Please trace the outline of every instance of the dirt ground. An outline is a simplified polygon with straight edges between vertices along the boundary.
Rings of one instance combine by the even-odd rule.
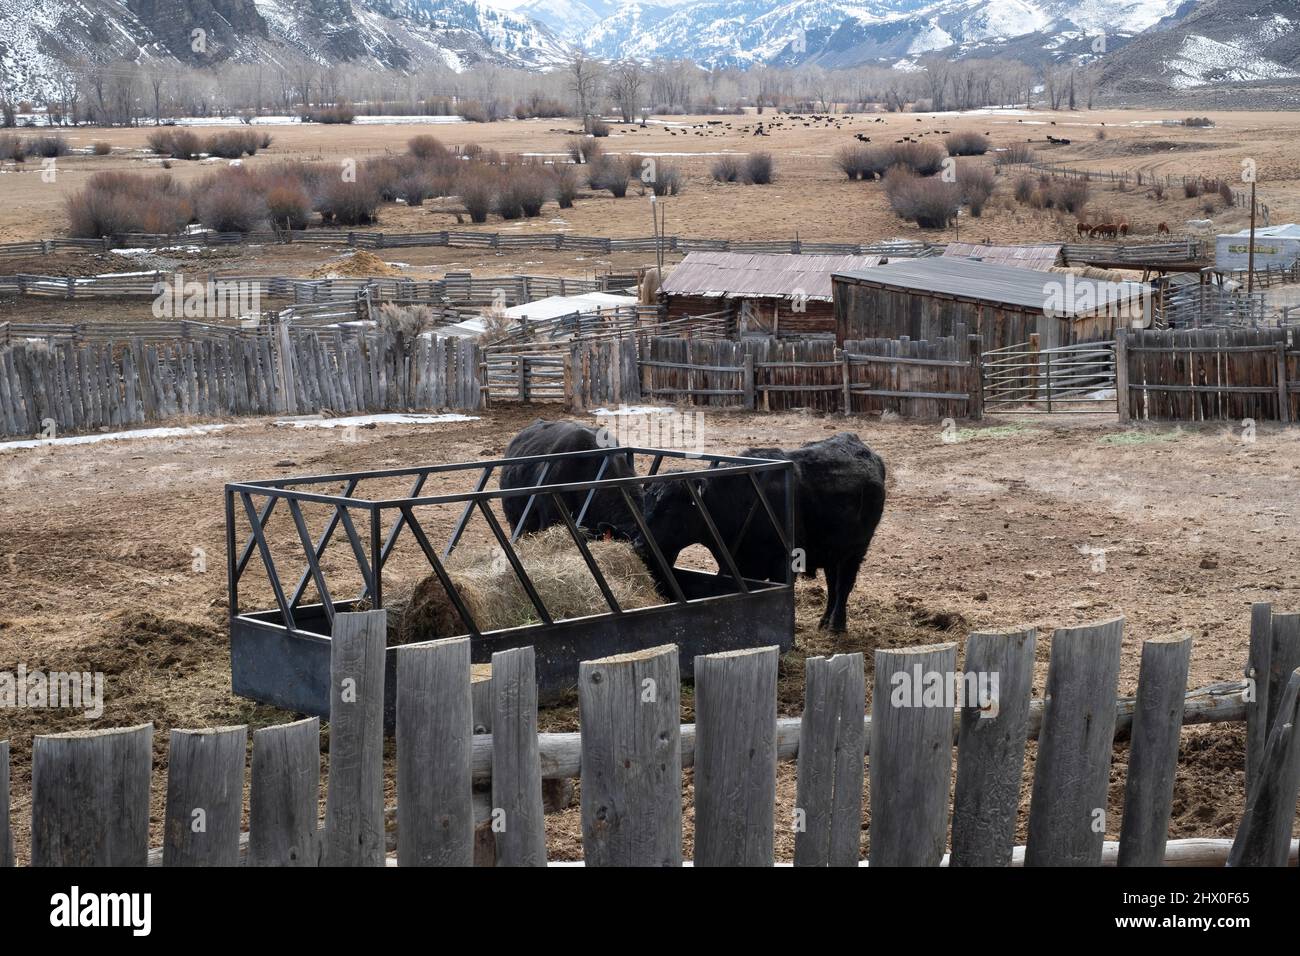
[[[1182,115],[1148,110],[1100,110],[1071,112],[1005,111],[962,114],[864,114],[836,116],[831,123],[797,120],[769,116],[673,117],[646,126],[615,124],[604,148],[615,153],[644,153],[682,166],[688,179],[683,194],[667,200],[667,233],[702,238],[862,241],[892,236],[947,240],[954,231],[923,230],[899,221],[890,211],[879,184],[849,182],[833,165],[834,153],[860,133],[886,145],[905,135],[938,142],[946,131],[985,131],[997,148],[1030,140],[1043,161],[1092,170],[1121,170],[1240,179],[1243,160],[1256,163],[1261,201],[1271,205],[1273,224],[1300,219],[1300,162],[1294,149],[1300,116],[1279,112],[1221,112],[1209,114],[1217,125],[1203,129],[1160,125]],[[415,134],[433,134],[451,146],[474,143],[503,152],[562,155],[571,129],[564,120],[531,120],[483,124],[270,127],[273,147],[243,161],[253,167],[290,158],[337,162],[404,150]],[[159,159],[146,151],[147,129],[71,130],[64,135],[76,149],[103,140],[116,147],[110,156],[72,155],[58,159],[55,182],[43,182],[39,161],[5,165],[0,173],[0,233],[9,241],[65,234],[64,204],[99,170],[161,171]],[[481,228],[457,224],[457,201],[444,199],[415,209],[391,204],[382,211],[380,228],[392,232],[469,228],[518,234],[564,231],[576,234],[626,237],[651,235],[650,206],[633,191],[624,199],[588,194],[568,211],[548,205],[539,219],[503,223],[495,216]],[[1109,214],[1127,218],[1136,237],[1153,234],[1159,221],[1168,223],[1174,234],[1202,235],[1186,221],[1211,217],[1211,233],[1243,227],[1249,211],[1221,207],[1207,217],[1199,200],[1171,194],[1158,201],[1141,188],[1093,183],[1090,221],[1101,221]],[[1076,218],[1014,205],[1005,181],[981,219],[962,218],[961,237],[978,242],[1074,238]],[[641,256],[606,264],[601,257],[555,262],[534,250],[502,257],[490,251],[403,249],[385,257],[408,263],[416,276],[427,267],[549,272],[559,265],[573,273],[641,264]],[[707,173],[716,154],[769,150],[776,159],[777,181],[767,187],[712,183]],[[176,161],[169,173],[187,183],[212,173],[216,163]],[[771,131],[767,137],[752,136],[752,126],[761,119]],[[1068,147],[1047,144],[1047,134],[1072,140]],[[260,249],[244,258],[260,260]]]
[[[1239,678],[1246,658],[1250,603],[1270,600],[1279,611],[1300,609],[1295,553],[1300,485],[1300,432],[1261,427],[1249,443],[1227,427],[1119,429],[1114,423],[1028,416],[963,428],[947,443],[938,424],[789,414],[708,412],[704,432],[710,448],[733,452],[749,445],[795,445],[852,428],[885,458],[889,471],[887,511],[851,601],[849,633],[834,638],[814,629],[824,595],[821,582],[799,582],[797,648],[782,661],[780,713],[801,713],[803,657],[840,651],[870,652],[879,647],[964,640],[971,630],[1038,627],[1037,693],[1044,686],[1052,628],[1126,616],[1121,693],[1135,690],[1141,640],[1180,631],[1194,635],[1191,685]],[[221,487],[225,481],[493,458],[521,426],[554,406],[496,408],[469,422],[338,431],[272,427],[268,420],[241,420],[208,435],[0,451],[0,668],[106,672],[106,712],[95,722],[62,710],[0,711],[0,738],[13,741],[13,808],[21,857],[26,855],[33,733],[155,722],[154,843],[160,842],[169,729],[283,722],[294,716],[230,695]],[[1243,724],[1186,728],[1171,827],[1174,836],[1230,836],[1242,812]],[[580,858],[580,820],[577,806],[547,818],[553,858]],[[779,771],[778,850],[785,860],[792,854],[793,763]],[[1127,750],[1116,749],[1108,839],[1117,837]],[[571,702],[542,711],[543,730],[576,730],[576,709]],[[408,538],[389,567],[394,580],[417,572],[419,557]],[[253,585],[259,563],[253,559],[244,607],[270,607],[268,592]],[[273,545],[292,550],[292,524],[272,521]],[[326,560],[327,572],[343,574],[349,562],[337,544]],[[428,527],[444,533],[455,516],[431,519]],[[689,688],[682,719],[691,717]]]

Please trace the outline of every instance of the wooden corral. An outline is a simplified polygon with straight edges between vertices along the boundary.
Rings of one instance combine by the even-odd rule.
[[[1125,331],[1117,336],[1116,354],[1121,420],[1300,422],[1300,346],[1286,329],[1212,329]]]
[[[725,312],[731,316],[730,329],[741,336],[801,337],[819,335],[828,337],[834,333],[834,314],[831,299],[831,275],[838,271],[868,269],[883,261],[880,256],[767,255],[718,252],[692,252],[665,277],[661,289],[669,320],[690,315]]]
[[[1286,866],[1295,859],[1294,827],[1299,763],[1300,616],[1252,608],[1251,678],[1186,692],[1192,638],[1182,635],[1145,641],[1136,697],[1116,696],[1124,619],[1053,632],[1045,695],[1033,700],[1035,631],[972,635],[962,668],[954,644],[876,650],[874,692],[868,709],[862,654],[808,659],[804,717],[777,718],[777,648],[755,648],[696,657],[695,724],[681,724],[677,647],[667,645],[581,663],[581,732],[538,735],[534,651],[527,646],[496,653],[486,683],[472,674],[469,637],[401,647],[396,669],[398,802],[394,813],[384,806],[385,611],[341,614],[331,642],[329,765],[325,827],[316,827],[320,732],[315,720],[257,731],[253,746],[250,833],[238,832],[245,787],[244,726],[217,731],[230,746],[192,748],[187,760],[174,759],[185,732],[173,733],[166,815],[188,814],[195,791],[208,795],[208,817],[234,823],[200,830],[169,826],[162,850],[148,848],[152,725],[36,737],[33,744],[33,865],[471,865],[476,859],[475,825],[503,807],[512,824],[490,840],[497,866],[545,866],[544,781],[581,778],[583,852],[587,866],[682,864],[682,768],[694,766],[695,865],[771,865],[774,861],[776,764],[797,758],[798,806],[804,815],[795,840],[795,866],[860,866],[864,767],[870,769],[870,866],[1192,865]],[[1245,720],[1246,810],[1233,840],[1167,841],[1182,728],[1196,723]],[[1095,809],[1107,806],[1114,738],[1130,739],[1119,842],[1107,842]],[[1038,740],[1025,847],[1013,846],[1020,810],[1026,739]],[[0,789],[0,833],[8,833],[7,788]],[[356,707],[338,689],[348,682],[360,690]],[[0,743],[0,784],[9,757]],[[646,700],[646,680],[660,691]],[[491,780],[491,801],[479,792]]]
[[[1118,325],[1126,326],[1135,319],[1144,323],[1146,286],[1140,283],[1112,282],[954,258],[894,260],[871,269],[835,275],[833,286],[837,344],[849,339],[906,337],[926,340],[955,335],[960,324],[982,338],[985,351],[1026,342],[1036,333],[1043,349],[1110,337]]]

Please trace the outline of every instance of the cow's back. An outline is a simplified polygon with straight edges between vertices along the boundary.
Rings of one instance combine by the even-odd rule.
[[[514,458],[593,451],[603,447],[599,433],[593,428],[573,421],[546,421],[538,419],[519,432],[506,447],[505,457]],[[551,461],[545,476],[545,485],[595,480],[600,469],[601,456],[592,455],[572,459]],[[585,524],[594,528],[605,522],[623,528],[631,519],[617,492],[600,492],[594,497]],[[499,482],[501,489],[530,487],[541,483],[544,461],[502,466]],[[537,531],[563,521],[548,498],[537,498],[524,530]],[[521,495],[503,499],[503,510],[512,527],[518,523],[527,504],[528,496]],[[602,478],[632,477],[635,472],[623,455],[612,455]],[[587,492],[570,492],[561,496],[576,521]]]

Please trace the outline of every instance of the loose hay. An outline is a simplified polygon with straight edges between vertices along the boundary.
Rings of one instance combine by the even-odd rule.
[[[330,262],[318,267],[309,274],[311,278],[328,278],[332,277],[349,278],[363,278],[375,276],[402,276],[402,271],[369,252],[362,250],[348,256],[341,261]]]
[[[558,526],[520,539],[515,550],[542,602],[554,621],[609,612],[608,604],[566,528]],[[453,585],[480,630],[487,631],[540,623],[540,617],[499,547],[459,547],[445,565]],[[404,644],[458,635],[466,630],[439,577],[431,573],[415,584],[408,597],[389,602],[390,611],[398,612],[397,628],[390,628],[390,644]],[[627,610],[663,603],[648,570],[632,546],[625,541],[588,541],[588,547],[620,607]]]

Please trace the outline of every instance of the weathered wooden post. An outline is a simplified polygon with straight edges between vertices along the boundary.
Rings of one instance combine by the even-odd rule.
[[[852,364],[848,351],[841,351],[840,355],[841,361],[841,391],[842,413],[846,416],[852,415]]]
[[[10,822],[10,779],[9,760],[10,746],[8,741],[0,741],[0,868],[13,867],[15,858],[13,833]]]
[[[32,749],[32,828],[31,861],[33,866],[145,866],[148,858],[150,786],[153,724],[145,724],[129,728],[78,732],[34,737]]]
[[[321,843],[317,823],[320,777],[320,720],[314,717],[292,723],[262,728],[254,732],[250,793],[248,866],[316,867],[320,861]]]
[[[776,694],[779,648],[765,647],[696,656],[694,667],[696,685],[695,814],[695,866],[771,866],[774,861],[774,810],[776,779]]]
[[[948,829],[948,800],[952,766],[953,702],[948,691],[956,674],[956,643],[876,650],[872,709],[872,736],[870,748],[871,866],[938,866],[942,860]]]
[[[1271,641],[1269,664],[1268,730],[1270,734],[1281,702],[1281,697],[1292,672],[1300,665],[1300,613],[1273,613],[1271,621]]]
[[[1118,421],[1122,426],[1130,423],[1129,378],[1128,338],[1129,334],[1127,329],[1121,327],[1116,329],[1114,353]]]
[[[1095,625],[1056,630],[1053,635],[1042,725],[1039,738],[1024,865],[1100,866],[1106,828],[1109,776],[1115,726],[1117,685],[1124,620],[1120,618]]]
[[[383,716],[387,611],[381,610],[337,614],[331,640],[329,767],[323,864],[330,866],[383,866],[385,861],[383,753]]]
[[[855,866],[859,863],[865,742],[865,685],[863,656],[858,653],[806,659],[805,707],[800,725],[795,814],[795,866]]]
[[[1248,662],[1244,673],[1250,684],[1250,691],[1246,704],[1246,805],[1248,806],[1254,794],[1269,730],[1269,696],[1271,683],[1272,619],[1272,604],[1258,601],[1252,605]]]
[[[454,638],[400,647],[397,653],[397,698],[396,702],[398,855],[399,866],[472,866],[473,860],[474,825],[472,805],[472,740],[473,736],[470,639]]]
[[[578,685],[580,712],[583,724],[581,739],[581,806],[584,858],[588,866],[680,866],[682,861],[682,787],[678,650],[675,644],[580,663]]]
[[[983,347],[983,338],[979,335],[968,335],[968,344],[970,356],[969,383],[967,390],[969,396],[968,407],[969,416],[973,419],[981,421],[984,416],[984,397],[983,390],[984,386],[982,353]]]
[[[1008,866],[1011,860],[1019,804],[1032,689],[1036,630],[1006,633],[972,633],[967,642],[965,660],[953,812],[950,866]],[[987,700],[979,699],[983,687]],[[975,695],[969,685],[973,678]]]
[[[1244,814],[1229,855],[1228,866],[1288,866],[1291,828],[1292,829],[1300,786],[1300,669],[1292,672],[1281,694],[1276,720],[1270,730],[1255,792]]]
[[[743,378],[744,406],[746,410],[754,410],[756,406],[755,385],[755,368],[754,357],[751,352],[747,352],[743,359]]]
[[[1287,356],[1286,352],[1287,346],[1285,341],[1280,341],[1276,347],[1276,373],[1279,408],[1278,413],[1278,420],[1283,423],[1288,423],[1290,419],[1290,400],[1287,375]]]
[[[238,863],[242,818],[247,726],[202,730],[173,730],[170,735],[163,847],[163,866],[234,866]]]
[[[537,733],[537,695],[533,647],[522,647],[492,654],[493,729],[492,824],[499,866],[546,866],[546,856],[540,760]]]
[[[1161,866],[1164,859],[1177,765],[1192,641],[1189,635],[1146,640],[1143,645],[1140,675],[1132,724],[1130,754],[1118,855],[1118,866]]]

